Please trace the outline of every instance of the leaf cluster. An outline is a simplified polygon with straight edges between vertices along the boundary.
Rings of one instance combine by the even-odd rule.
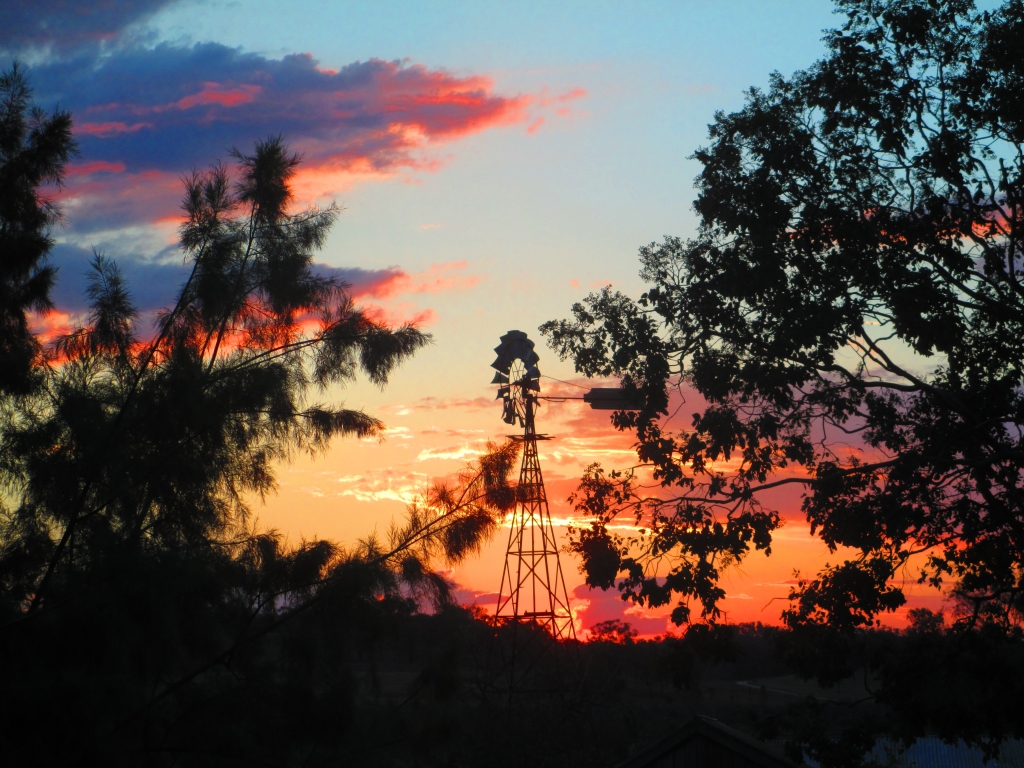
[[[1020,80],[1015,52],[1024,31],[1024,10],[1016,1],[982,13],[966,1],[852,0],[837,4],[847,22],[827,35],[828,55],[809,69],[750,91],[743,110],[715,115],[707,146],[697,151],[699,235],[690,242],[671,237],[641,249],[642,277],[652,285],[637,302],[607,289],[573,308],[574,318],[543,326],[552,346],[588,375],[620,375],[647,397],[644,411],[614,417],[617,427],[636,431],[638,460],[656,483],[640,486],[631,473],[612,479],[588,470],[580,496],[602,526],[626,512],[652,532],[637,540],[644,577],[665,588],[655,566],[666,551],[682,561],[711,562],[702,545],[677,533],[737,530],[708,547],[734,559],[744,535],[766,551],[780,517],[755,501],[766,491],[793,482],[807,489],[802,507],[813,531],[833,550],[850,547],[858,554],[794,593],[787,621],[859,627],[904,602],[893,577],[917,554],[927,556],[920,579],[939,588],[953,586],[982,604],[1021,594],[1024,442],[1024,354],[1023,138],[1013,89]],[[696,392],[704,404],[684,431],[667,428],[668,392]],[[689,579],[677,591],[703,600],[703,615],[715,618],[717,593]],[[626,589],[637,583],[632,559],[622,558]],[[661,600],[653,586],[637,598]]]
[[[797,635],[809,637],[806,670],[827,680],[849,674],[852,639],[907,602],[900,580],[909,570],[961,606],[940,657],[955,664],[952,645],[978,643],[989,633],[1013,646],[1020,631],[1024,569],[1024,138],[1020,96],[1024,6],[1014,0],[983,12],[967,0],[839,0],[842,25],[826,34],[826,57],[789,77],[774,73],[767,89],[751,89],[742,110],[714,115],[707,145],[696,151],[698,234],[688,242],[673,236],[640,249],[641,275],[651,286],[637,301],[607,288],[573,307],[573,318],[543,325],[551,346],[587,375],[618,375],[647,399],[643,411],[614,415],[615,426],[636,434],[637,467],[615,473],[589,467],[575,498],[594,525],[576,532],[572,548],[581,554],[589,582],[653,606],[678,596],[677,621],[689,618],[688,600],[699,599],[704,621],[719,619],[720,567],[737,563],[753,548],[769,552],[773,533],[783,521],[778,511],[762,506],[773,489],[796,484],[811,532],[844,559],[794,586],[783,618]],[[897,665],[887,665],[880,696],[934,724],[945,721],[937,708],[896,696]],[[976,719],[963,733],[988,727],[993,739],[1024,731],[1024,723],[994,718],[989,726]],[[696,401],[688,429],[672,423],[668,395]]]
[[[41,187],[61,185],[65,163],[78,152],[72,136],[70,114],[59,109],[50,114],[32,104],[30,88],[22,67],[15,63],[11,68],[0,73],[0,393],[24,393],[31,388],[33,381],[33,364],[41,350],[30,330],[28,312],[51,309],[49,294],[57,271],[45,261],[53,245],[50,228],[61,219],[58,207],[41,191]]]

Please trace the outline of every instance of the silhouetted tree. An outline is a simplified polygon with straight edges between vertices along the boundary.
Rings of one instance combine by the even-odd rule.
[[[116,264],[100,255],[94,259],[88,291],[92,307],[88,323],[57,342],[44,366],[42,387],[9,411],[0,440],[0,460],[9,484],[19,492],[8,528],[8,545],[37,558],[35,569],[20,568],[22,596],[35,607],[48,598],[54,580],[62,578],[119,548],[197,546],[245,533],[248,513],[246,494],[265,494],[274,488],[273,464],[299,450],[321,453],[334,435],[377,435],[382,423],[363,412],[309,402],[311,393],[351,379],[361,368],[373,382],[383,386],[392,368],[430,340],[410,324],[392,331],[353,305],[343,284],[314,272],[311,255],[321,246],[337,214],[333,207],[288,214],[288,180],[299,160],[276,138],[257,143],[253,155],[239,155],[239,178],[233,186],[224,165],[192,176],[187,183],[180,243],[193,268],[174,307],[160,316],[154,339],[140,340],[137,314]]]
[[[31,91],[21,68],[16,64],[0,74],[0,392],[25,393],[31,386],[32,362],[40,350],[28,327],[27,310],[45,311],[50,308],[49,292],[54,280],[55,269],[46,264],[46,257],[53,244],[49,230],[60,218],[59,209],[39,191],[45,185],[60,186],[66,161],[77,151],[72,135],[70,113],[58,110],[49,115],[31,102]]]
[[[25,309],[45,309],[53,271],[42,264],[54,211],[37,194],[40,181],[58,181],[70,145],[70,116],[34,114],[35,128],[27,129],[28,87],[16,69],[1,82],[8,95],[4,140],[3,224],[4,350],[21,350],[12,386],[0,390],[0,698],[0,738],[7,758],[20,764],[170,764],[336,762],[340,755],[375,751],[359,729],[376,705],[367,705],[361,654],[377,637],[422,608],[446,609],[451,585],[435,570],[476,550],[516,498],[508,481],[518,453],[514,443],[492,447],[471,469],[425,493],[402,524],[349,548],[322,539],[289,544],[279,534],[254,528],[247,500],[275,490],[274,466],[301,451],[322,454],[336,435],[375,436],[384,426],[373,415],[322,402],[360,373],[381,387],[399,364],[431,340],[413,324],[391,329],[354,305],[346,284],[322,275],[312,263],[338,213],[334,206],[293,212],[289,182],[299,161],[277,137],[256,143],[253,154],[235,153],[237,168],[218,165],[186,179],[181,247],[191,270],[172,307],[160,313],[152,331],[142,324],[118,265],[100,254],[94,258],[88,286],[90,309],[85,323],[44,349],[25,324]]]
[[[741,111],[715,115],[708,146],[697,151],[699,234],[691,241],[669,238],[641,249],[642,277],[652,285],[637,301],[608,289],[573,307],[574,319],[543,325],[551,345],[587,375],[619,375],[644,396],[644,410],[612,417],[619,429],[636,431],[639,463],[652,471],[658,490],[633,471],[610,474],[591,466],[576,496],[577,508],[594,516],[596,526],[575,536],[591,583],[605,587],[615,581],[638,601],[658,606],[678,597],[675,619],[687,620],[694,597],[705,620],[719,618],[719,573],[754,549],[769,551],[781,515],[761,501],[766,490],[793,483],[806,489],[802,508],[813,530],[832,551],[849,547],[856,554],[794,588],[785,621],[810,638],[807,658],[841,666],[856,631],[906,602],[895,577],[917,554],[921,581],[959,596],[956,629],[1012,639],[1019,633],[1024,585],[1024,189],[1023,5],[1016,1],[982,13],[966,0],[840,0],[846,23],[826,36],[827,57],[787,79],[775,73],[767,90],[752,89]],[[998,668],[990,667],[972,690],[983,716],[944,733],[977,737],[986,718],[999,733],[1022,732],[1020,717],[1009,726],[980,681],[994,682]],[[699,393],[688,430],[664,425],[675,389]],[[633,515],[643,530],[632,540],[614,536],[607,524],[617,515]],[[909,696],[903,714],[920,705],[934,726],[937,703]],[[822,652],[822,631],[833,638],[832,653]]]
[[[613,619],[596,623],[589,631],[588,642],[604,642],[622,644],[632,644],[639,633],[631,624],[617,619]]]

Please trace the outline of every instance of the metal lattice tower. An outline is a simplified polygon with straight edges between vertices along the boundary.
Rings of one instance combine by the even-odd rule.
[[[498,370],[493,382],[499,384],[498,397],[504,399],[504,422],[523,426],[523,435],[512,438],[522,442],[522,461],[516,504],[511,523],[502,579],[495,616],[496,622],[529,623],[543,628],[560,640],[575,639],[575,629],[560,561],[537,450],[537,441],[551,439],[545,435],[538,435],[535,428],[535,415],[539,398],[539,371],[533,343],[521,331],[510,331],[495,350],[499,356],[492,366]]]

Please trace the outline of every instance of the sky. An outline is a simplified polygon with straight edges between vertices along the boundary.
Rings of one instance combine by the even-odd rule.
[[[395,374],[383,391],[363,381],[331,396],[381,417],[389,425],[383,441],[337,441],[327,456],[278,466],[278,493],[253,505],[261,525],[275,528],[294,541],[319,536],[350,543],[388,528],[418,491],[464,466],[507,430],[491,385],[493,348],[508,329],[522,329],[537,342],[546,394],[577,393],[588,383],[546,348],[536,328],[544,321],[568,316],[572,303],[606,284],[635,296],[642,292],[636,249],[668,235],[693,236],[694,160],[716,111],[741,108],[745,89],[766,86],[771,72],[792,73],[823,55],[822,31],[841,22],[827,0],[747,0],[651,2],[249,2],[245,0],[7,0],[0,35],[0,64],[23,62],[40,105],[71,110],[81,150],[58,197],[67,219],[51,258],[59,270],[55,310],[39,327],[57,331],[84,311],[85,268],[95,249],[119,261],[141,310],[152,313],[169,302],[185,271],[175,241],[183,176],[276,133],[303,156],[294,190],[300,203],[337,203],[345,209],[318,259],[350,283],[356,300],[394,322],[416,321],[435,341]],[[756,552],[724,576],[726,620],[777,623],[796,569],[806,576],[841,557],[810,536],[794,491],[773,499],[786,520],[768,557]],[[541,445],[541,463],[560,536],[572,513],[566,501],[587,463],[626,467],[635,459],[629,436],[614,432],[607,416],[571,401],[542,408],[537,428],[557,438]],[[563,565],[582,631],[612,617],[629,621],[646,636],[673,630],[666,613],[623,604],[615,592],[590,591],[568,554]],[[447,572],[463,601],[487,606],[500,582],[507,528],[476,557]],[[938,605],[938,597],[909,585],[909,607]]]

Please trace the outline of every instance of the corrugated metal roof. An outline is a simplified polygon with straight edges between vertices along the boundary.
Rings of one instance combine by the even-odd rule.
[[[900,768],[1024,768],[1024,741],[1018,740],[1007,741],[1002,744],[998,757],[985,764],[982,750],[962,743],[948,744],[935,737],[926,737],[917,740],[901,754],[891,744],[878,743],[870,755],[874,761]]]
[[[864,765],[885,766],[892,768],[1024,768],[1024,740],[1009,740],[1002,744],[998,757],[985,764],[982,750],[962,743],[948,744],[935,737],[925,737],[918,740],[901,752],[901,745],[886,740],[880,741],[865,758]],[[817,768],[817,762],[806,760],[808,765]]]

